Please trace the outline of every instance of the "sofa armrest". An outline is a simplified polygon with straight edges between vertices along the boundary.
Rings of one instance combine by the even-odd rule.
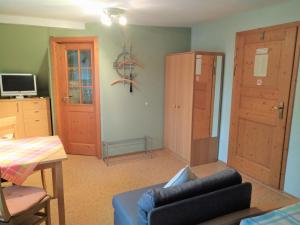
[[[257,208],[248,208],[250,209],[246,209],[235,212],[222,216],[216,218],[211,220],[206,221],[206,222],[200,223],[197,225],[239,225],[242,219],[248,218],[250,217],[254,217],[262,214],[266,212],[260,210]]]
[[[169,204],[156,208],[150,212],[148,219],[149,225],[195,225],[208,220],[231,213],[237,211],[245,209],[250,208],[251,197],[252,187],[250,183],[245,183],[236,185],[213,192],[176,202]]]

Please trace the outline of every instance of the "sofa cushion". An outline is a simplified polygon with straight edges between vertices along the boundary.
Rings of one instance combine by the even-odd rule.
[[[123,193],[114,196],[112,202],[115,213],[115,225],[137,225],[137,203],[139,198],[150,188],[150,189],[155,188],[159,188],[163,187],[164,184],[161,184],[153,186],[144,188]]]
[[[242,183],[242,178],[240,174],[236,170],[232,169],[226,169],[226,170],[204,178],[189,181],[180,185],[175,186],[167,188],[153,188],[146,191],[138,201],[138,211],[137,209],[138,217],[138,225],[148,225],[148,215],[154,208],[192,197],[208,193],[231,186]]]
[[[250,183],[244,183],[231,186],[212,192],[205,194],[200,195],[190,198],[164,205],[153,209],[148,216],[148,221],[150,225],[192,225],[201,224],[206,221],[228,214],[241,210],[245,209],[250,207],[251,199],[251,192],[252,188]],[[223,224],[221,223],[213,223],[210,224]]]
[[[190,168],[189,166],[186,166],[177,173],[164,187],[165,188],[182,184],[186,182],[197,178],[193,173]]]

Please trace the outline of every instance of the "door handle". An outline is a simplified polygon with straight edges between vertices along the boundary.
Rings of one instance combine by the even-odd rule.
[[[62,98],[63,102],[68,103],[69,101],[72,96],[70,95],[71,96],[66,96]]]
[[[283,119],[284,109],[284,102],[280,102],[277,106],[272,107],[272,109],[278,111],[279,117],[279,119]]]

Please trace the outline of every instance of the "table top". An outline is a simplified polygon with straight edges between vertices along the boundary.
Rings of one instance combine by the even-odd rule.
[[[58,150],[58,151],[44,159],[39,163],[41,165],[51,163],[62,161],[67,159],[67,156],[65,151],[63,147]]]
[[[58,136],[46,136],[44,137],[34,137],[22,139],[4,140],[0,142],[0,153],[1,177],[12,182],[16,184],[21,184],[31,175],[34,170],[38,170],[53,167],[59,163],[67,158],[63,145],[61,141]]]
[[[33,137],[21,139],[15,139],[11,140],[7,139],[2,141],[3,145],[0,145],[0,151],[4,150],[4,154],[14,152],[32,152],[32,150],[42,150],[42,148],[45,153],[49,151],[49,155],[44,157],[45,158],[40,159],[40,161],[35,161],[40,164],[53,163],[51,162],[61,161],[67,159],[67,156],[63,146],[58,136],[47,136],[43,137]]]

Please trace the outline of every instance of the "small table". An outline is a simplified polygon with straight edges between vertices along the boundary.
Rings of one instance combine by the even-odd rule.
[[[39,161],[34,170],[35,171],[46,169],[51,169],[52,171],[53,191],[54,196],[52,196],[58,200],[59,225],[65,225],[65,218],[64,197],[63,176],[62,165],[62,161],[67,159],[67,156],[63,147],[63,145],[59,145],[55,152],[54,152],[43,159]],[[21,143],[26,139],[18,139],[20,140],[15,140],[8,143],[6,143],[6,147],[14,147],[14,145],[18,146],[19,149],[21,145],[17,145],[17,143]],[[36,138],[36,142],[41,141],[41,139],[46,140],[47,138],[51,138],[50,136],[48,137],[43,137],[31,138],[31,143],[33,142],[34,143]],[[59,137],[52,137],[54,140],[55,138],[59,141]],[[17,157],[15,161],[18,161]],[[1,159],[0,162],[1,164]]]

